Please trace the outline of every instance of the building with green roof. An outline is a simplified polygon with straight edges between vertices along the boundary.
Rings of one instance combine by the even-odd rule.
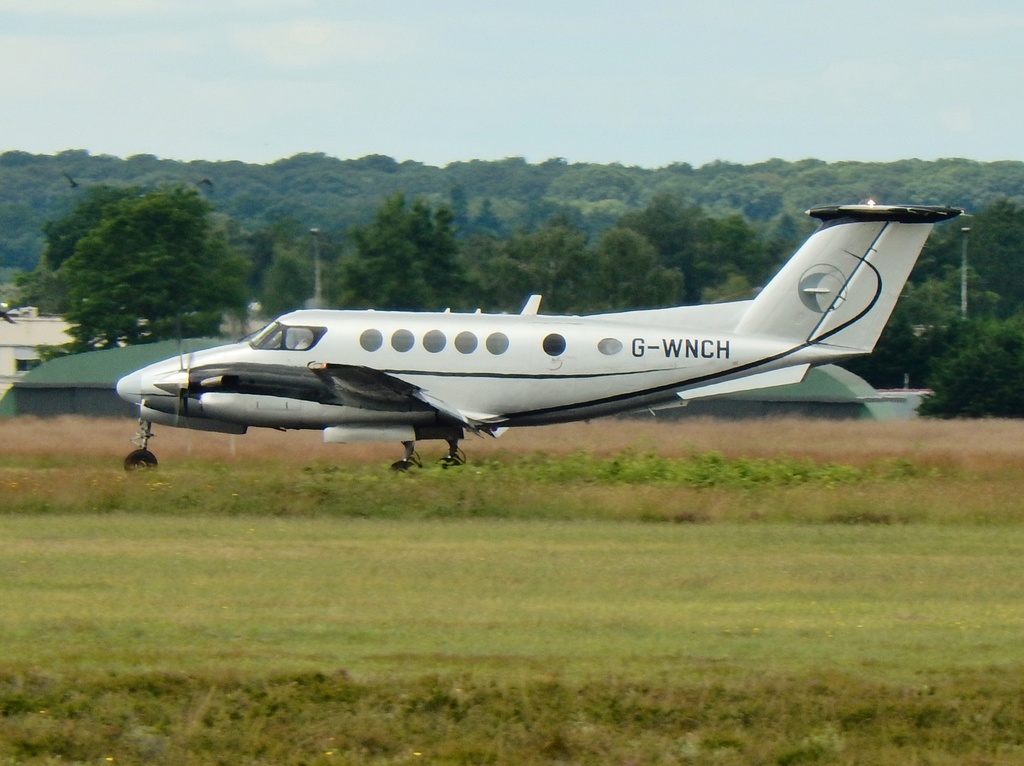
[[[173,356],[207,348],[226,342],[220,339],[201,338],[167,341],[64,356],[45,362],[22,376],[0,400],[0,415],[17,415],[52,416],[72,414],[95,416],[124,416],[137,417],[137,408],[118,397],[115,387],[118,378],[147,365]]]

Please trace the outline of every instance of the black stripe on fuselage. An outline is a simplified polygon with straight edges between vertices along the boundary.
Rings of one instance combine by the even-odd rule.
[[[878,288],[868,307],[846,322],[817,338],[805,342],[789,350],[727,370],[635,392],[612,396],[586,402],[514,413],[508,413],[504,417],[511,421],[517,419],[538,418],[564,411],[582,410],[610,405],[631,400],[655,396],[659,394],[678,391],[683,386],[693,387],[730,377],[785,358],[812,346],[820,344],[825,338],[831,337],[859,320],[873,308],[882,293],[881,275],[874,267],[864,259],[864,263],[874,270],[878,278]]]
[[[641,399],[679,390],[683,386],[705,383],[745,372],[786,357],[812,344],[806,343],[787,351],[726,370],[692,378],[685,378],[668,384],[588,401],[501,415],[503,420],[509,420],[540,417],[565,412],[605,406],[636,399]],[[650,370],[586,374],[512,374],[486,373],[461,373],[400,370],[383,370],[390,374],[407,376],[493,378],[533,380],[559,379],[564,380],[585,379],[665,372],[670,370]]]
[[[566,374],[554,373],[516,373],[439,371],[396,369],[381,369],[380,371],[388,375],[469,378],[506,379],[545,380],[556,379],[588,379],[623,376],[628,376],[668,372],[679,368],[658,368],[660,369],[630,370],[611,372]]]
[[[684,386],[693,387],[730,377],[785,358],[805,349],[818,344],[860,320],[875,307],[883,291],[881,274],[867,259],[867,254],[855,257],[876,273],[876,291],[866,308],[850,319],[822,335],[786,351],[726,370],[638,391],[630,392],[588,401],[505,414],[501,418],[508,421],[543,418],[569,412],[607,407],[633,400],[639,400],[678,391]],[[586,374],[510,374],[488,373],[439,373],[423,371],[385,370],[391,374],[449,377],[507,378],[537,380],[556,379],[589,379],[670,371],[667,369]]]
[[[684,386],[690,387],[715,381],[748,371],[791,355],[811,344],[804,344],[790,350],[727,370],[687,379],[643,390],[625,393],[584,402],[513,413],[507,413],[504,417],[510,420],[542,417],[564,411],[583,410],[622,403],[635,399],[642,399],[680,390]]]
[[[876,304],[882,293],[881,274],[862,256],[861,261],[873,270],[878,278],[875,294],[867,307],[852,318],[813,341],[809,340],[789,350],[726,370],[655,387],[582,402],[505,414],[501,418],[508,421],[543,418],[569,412],[606,407],[634,400],[639,400],[678,391],[684,386],[693,387],[730,377],[785,358],[819,343],[826,338],[831,337],[863,318]],[[502,374],[480,373],[475,374],[416,372],[396,370],[387,371],[393,374],[417,374],[426,376],[497,377],[541,380],[546,379],[575,379],[609,377],[667,371],[663,369],[577,375],[557,374]]]

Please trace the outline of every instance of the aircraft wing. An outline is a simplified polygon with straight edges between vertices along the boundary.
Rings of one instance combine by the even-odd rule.
[[[271,396],[375,410],[405,411],[424,408],[415,406],[420,403],[415,397],[418,388],[395,377],[370,368],[348,365],[315,364],[308,367],[247,363],[220,365],[208,365],[191,368],[188,373],[188,394],[194,396],[213,391],[228,393]]]
[[[244,363],[227,365],[211,365],[193,368],[188,372],[188,394],[195,397],[213,391],[228,393],[275,396],[376,411],[399,412],[418,412],[435,411],[446,419],[460,424],[475,432],[487,430],[486,421],[495,417],[482,414],[463,412],[430,395],[419,387],[388,373],[365,366],[316,362],[308,367]]]
[[[404,411],[423,408],[415,405],[423,405],[436,411],[447,419],[458,423],[474,432],[492,432],[486,426],[487,420],[496,420],[496,416],[462,411],[431,395],[421,388],[382,371],[369,367],[354,365],[322,363],[311,367],[312,371],[335,388],[343,401],[351,406],[362,406],[367,409],[394,410]],[[365,404],[354,404],[355,400]]]
[[[421,408],[412,406],[420,400],[415,396],[420,388],[387,373],[366,366],[323,363],[314,363],[309,369],[321,383],[334,392],[339,404],[374,410],[394,410],[403,411]]]

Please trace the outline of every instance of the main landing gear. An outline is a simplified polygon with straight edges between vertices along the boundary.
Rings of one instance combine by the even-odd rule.
[[[404,441],[402,443],[405,451],[402,459],[393,463],[391,467],[393,471],[400,472],[405,472],[414,467],[422,467],[422,462],[418,454],[415,450],[415,441]]]
[[[402,459],[392,464],[391,469],[397,472],[405,472],[415,467],[422,467],[423,463],[415,449],[415,442],[406,440],[403,444],[405,452]],[[437,461],[442,468],[456,467],[465,464],[466,460],[465,454],[459,447],[459,439],[453,438],[447,440],[449,447],[448,452]]]
[[[154,435],[151,421],[140,418],[138,431],[130,441],[137,446],[124,460],[124,469],[129,473],[140,469],[152,469],[158,466],[157,458],[148,448],[148,443]],[[423,468],[423,463],[415,449],[415,441],[403,441],[404,456],[391,465],[392,471],[405,472],[413,468]],[[443,469],[466,464],[466,456],[459,446],[460,438],[447,438],[448,452],[437,461]]]
[[[148,442],[153,437],[152,422],[139,418],[139,430],[130,441],[138,447],[124,459],[124,469],[130,472],[135,470],[156,468],[158,464],[156,456],[148,450]]]

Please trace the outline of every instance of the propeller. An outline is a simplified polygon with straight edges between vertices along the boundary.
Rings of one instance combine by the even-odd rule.
[[[177,390],[177,395],[175,411],[175,421],[174,426],[179,428],[181,418],[187,408],[187,400],[189,384],[189,370],[186,369],[184,360],[183,341],[181,325],[181,318],[179,314],[176,318],[176,333],[177,337],[179,365],[178,369],[179,373],[185,373],[185,380],[184,385],[179,384]]]
[[[181,418],[186,418],[185,426],[188,427],[188,400],[192,392],[192,371],[193,351],[189,350],[186,355],[182,327],[182,318],[180,314],[175,318],[175,326],[177,339],[179,364],[178,371],[183,379],[164,387],[168,392],[176,395],[175,413],[175,427],[181,427]]]
[[[188,400],[192,392],[192,373],[193,351],[189,350],[186,355],[184,347],[185,345],[182,328],[182,318],[180,314],[176,317],[176,331],[178,344],[179,372],[184,374],[184,383],[178,385],[175,418],[175,426],[179,426],[181,417],[186,418],[186,427],[188,423]]]

